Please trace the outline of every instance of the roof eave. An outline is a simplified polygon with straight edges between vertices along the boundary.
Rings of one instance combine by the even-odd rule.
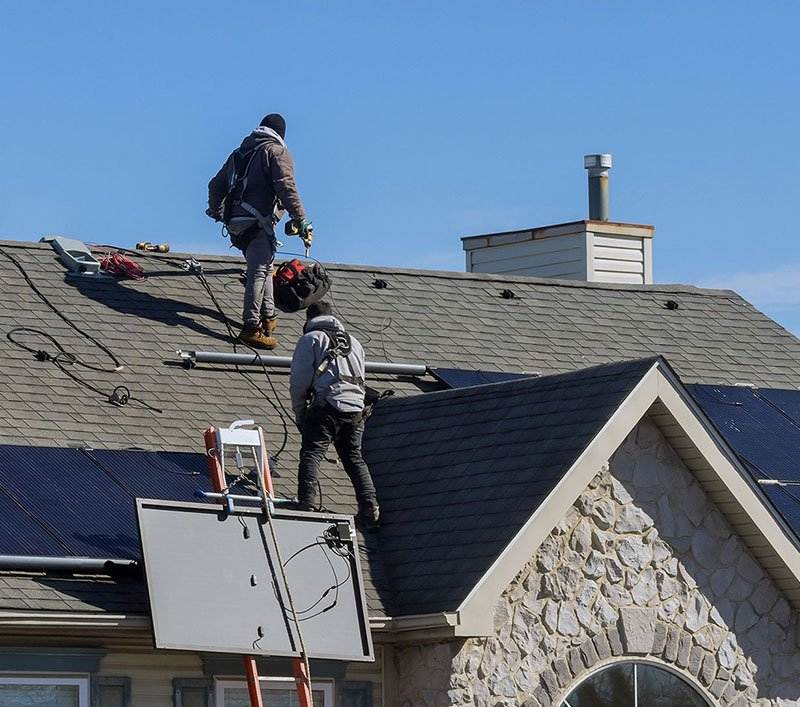
[[[381,629],[389,634],[392,643],[410,643],[422,640],[441,640],[462,637],[471,637],[490,636],[493,632],[493,620],[491,615],[485,616],[471,617],[466,621],[461,611],[445,611],[422,614],[401,616],[388,619]],[[371,620],[370,625],[373,630],[376,630]]]

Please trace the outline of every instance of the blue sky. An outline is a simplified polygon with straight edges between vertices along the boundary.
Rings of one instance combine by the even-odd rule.
[[[229,152],[266,112],[281,111],[289,123],[287,138],[296,159],[299,185],[317,234],[314,256],[330,261],[463,270],[459,236],[574,220],[586,216],[584,153],[612,151],[611,218],[655,224],[655,280],[735,288],[794,332],[800,332],[800,242],[793,220],[798,194],[800,53],[796,50],[800,4],[792,2],[688,1],[657,3],[631,1],[451,2],[186,2],[3,2],[0,32],[0,194],[0,237],[32,239],[51,232],[131,247],[137,240],[168,241],[174,249],[225,252],[217,227],[204,216],[207,181]]]

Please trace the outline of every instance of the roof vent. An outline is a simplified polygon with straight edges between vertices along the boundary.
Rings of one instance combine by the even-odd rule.
[[[71,274],[84,275],[97,275],[100,271],[100,262],[94,258],[87,246],[81,241],[60,236],[54,237],[42,237],[39,242],[50,242],[53,249],[57,252],[62,263],[67,267]]]

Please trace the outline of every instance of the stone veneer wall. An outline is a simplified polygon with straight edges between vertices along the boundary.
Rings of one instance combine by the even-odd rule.
[[[549,707],[556,704],[593,668],[622,657],[643,658],[669,664],[722,705],[800,706],[800,651],[798,647],[798,617],[741,543],[652,422],[643,420],[541,545],[535,555],[508,588],[495,608],[495,637],[396,648],[397,705],[436,707],[453,705]]]

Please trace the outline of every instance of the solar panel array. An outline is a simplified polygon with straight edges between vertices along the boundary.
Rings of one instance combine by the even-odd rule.
[[[800,390],[763,389],[735,386],[687,385],[691,394],[736,454],[754,479],[775,479],[800,483]],[[795,533],[800,535],[800,486],[761,485],[760,487]]]
[[[152,497],[184,501],[192,500],[196,489],[209,490],[205,457],[201,454],[138,451],[109,451],[0,445],[0,555],[37,555],[59,557],[98,557],[116,559],[140,559],[140,551],[134,501],[136,497]]]

